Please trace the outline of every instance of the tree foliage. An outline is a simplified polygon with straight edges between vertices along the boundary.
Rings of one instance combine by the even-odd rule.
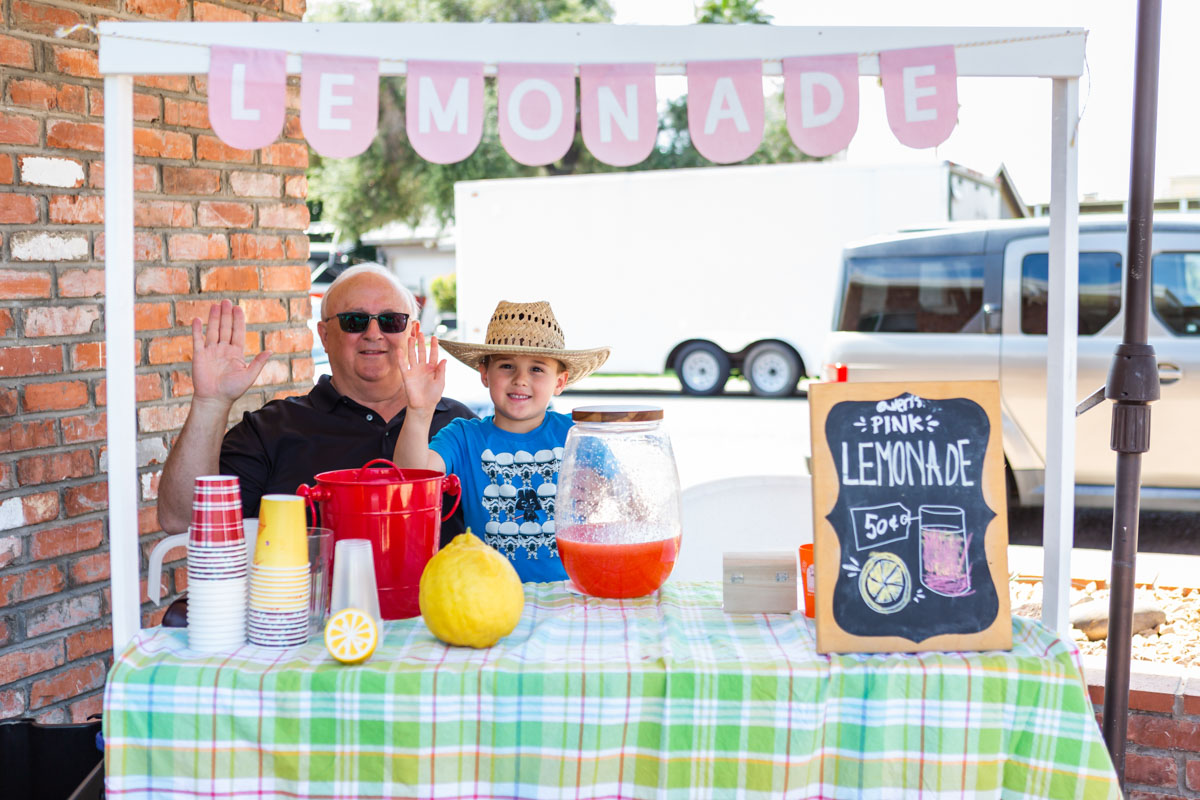
[[[441,165],[425,161],[414,152],[405,133],[405,81],[387,77],[381,81],[379,99],[380,112],[377,136],[366,152],[352,159],[324,159],[313,153],[309,173],[310,204],[323,221],[333,223],[348,239],[396,220],[413,225],[427,219],[444,225],[454,218],[454,183],[467,180],[616,171],[599,161],[585,148],[578,127],[572,146],[560,162],[538,168],[523,166],[507,155],[499,140],[495,81],[485,81],[485,112],[482,142],[471,156],[457,164]],[[314,8],[309,17],[317,21],[454,22],[611,22],[613,11],[607,0],[368,0],[342,0]],[[658,141],[650,156],[632,170],[715,166],[695,151],[688,133],[686,96],[667,102],[660,114]],[[745,163],[777,163],[804,160],[786,132],[781,94],[768,97],[765,134],[761,146]],[[699,23],[768,23],[772,18],[757,9],[757,0],[706,0],[696,9]]]
[[[732,24],[737,23],[768,24],[772,21],[773,16],[764,12],[758,8],[758,0],[706,0],[698,6],[696,13],[698,23],[715,23]]]
[[[453,272],[433,279],[431,285],[431,292],[438,312],[454,312],[456,308],[456,276]]]

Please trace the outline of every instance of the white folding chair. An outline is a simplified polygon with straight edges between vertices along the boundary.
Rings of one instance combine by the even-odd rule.
[[[680,554],[669,580],[688,581],[721,581],[723,553],[729,551],[795,551],[802,543],[812,542],[812,514],[811,477],[807,475],[764,475],[727,478],[694,485],[682,491],[682,542]]]

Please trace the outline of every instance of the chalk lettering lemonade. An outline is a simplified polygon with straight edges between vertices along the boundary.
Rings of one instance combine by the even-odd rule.
[[[905,627],[939,633],[940,597],[962,603],[977,594],[971,575],[972,529],[985,530],[992,514],[982,501],[980,481],[987,427],[986,414],[974,403],[960,399],[929,400],[911,393],[885,400],[841,402],[832,409],[826,421],[826,439],[833,453],[839,489],[838,500],[830,519],[835,529],[849,535],[842,539],[841,576],[835,590],[835,614],[838,602],[861,607],[866,613],[842,624],[848,631],[863,625],[858,635],[883,635],[888,629],[885,619],[905,619]],[[991,605],[991,586],[975,601]]]
[[[975,486],[969,473],[972,462],[963,449],[971,440],[962,437],[940,442],[921,436],[936,430],[942,424],[932,414],[920,413],[927,405],[922,398],[908,395],[877,403],[877,414],[854,423],[856,427],[874,437],[899,436],[893,439],[872,438],[854,444],[842,441],[841,481],[844,486],[903,487],[908,486]],[[928,504],[919,506],[918,517],[921,584],[931,591],[947,597],[958,597],[970,592],[967,550],[970,538],[965,529],[963,510],[957,506]],[[901,524],[909,526],[913,520],[906,507],[900,515],[863,514],[862,518],[867,540],[874,539]],[[865,579],[864,593],[869,604],[878,605],[880,592],[887,600],[887,586],[874,590],[878,576]]]
[[[678,475],[669,437],[661,425],[662,409],[645,406],[592,406],[573,410],[574,426],[569,430],[559,474],[556,517],[556,542],[566,572],[578,588],[589,595],[611,598],[641,597],[657,590],[670,574],[678,555],[681,538],[681,511]]]
[[[972,463],[963,450],[971,439],[953,439],[944,443],[919,438],[922,433],[933,431],[942,423],[918,412],[924,407],[924,399],[912,395],[877,404],[879,413],[857,426],[869,430],[871,435],[902,435],[900,439],[859,441],[853,454],[848,443],[842,441],[842,485],[891,487],[910,486],[975,486],[969,474]],[[926,589],[948,597],[958,597],[971,591],[971,576],[967,569],[967,546],[970,541],[960,506],[922,505],[918,511],[920,538],[920,578]],[[873,519],[870,515],[863,520],[867,528],[882,523],[896,526],[896,519]]]

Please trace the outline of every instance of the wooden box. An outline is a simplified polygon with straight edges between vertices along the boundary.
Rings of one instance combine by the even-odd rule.
[[[799,582],[797,551],[765,551],[761,552],[726,552],[723,556],[723,608],[726,613],[789,613],[798,610]]]

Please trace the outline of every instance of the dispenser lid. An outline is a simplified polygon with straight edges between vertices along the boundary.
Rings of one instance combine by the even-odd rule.
[[[663,419],[663,408],[646,405],[598,405],[575,408],[572,412],[572,419],[576,422],[637,422],[655,421]]]

